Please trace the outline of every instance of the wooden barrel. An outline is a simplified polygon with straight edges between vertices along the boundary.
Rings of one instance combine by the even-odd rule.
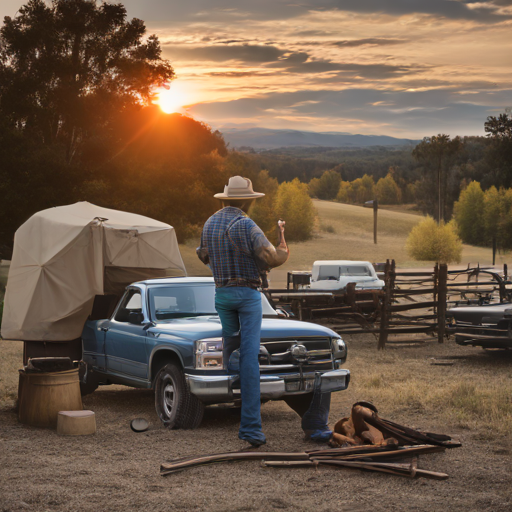
[[[19,408],[18,417],[20,422],[34,426],[55,428],[57,424],[58,412],[65,410],[70,411],[83,409],[80,391],[78,369],[60,372],[42,373],[30,373],[20,370],[19,393]]]

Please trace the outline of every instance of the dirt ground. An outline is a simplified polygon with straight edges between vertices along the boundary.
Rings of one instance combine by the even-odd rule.
[[[403,478],[344,469],[284,469],[264,468],[257,462],[241,462],[200,467],[165,477],[159,475],[160,464],[173,458],[243,449],[245,444],[237,439],[239,416],[235,409],[208,407],[201,427],[194,431],[170,431],[163,428],[155,414],[152,392],[121,387],[105,387],[84,398],[84,407],[96,412],[97,434],[84,437],[62,437],[53,430],[29,427],[18,423],[12,404],[5,400],[0,410],[0,511],[189,511],[352,511],[512,511],[512,448],[507,421],[511,418],[512,357],[508,354],[490,354],[476,348],[464,348],[451,343],[389,348],[378,354],[373,338],[361,336],[349,339],[349,356],[346,366],[353,373],[349,390],[332,395],[331,423],[348,414],[353,401],[371,399],[379,409],[381,416],[415,428],[452,435],[461,440],[464,447],[437,454],[420,456],[418,467],[450,474],[447,481]],[[268,451],[300,451],[323,446],[304,441],[298,416],[282,402],[269,402],[262,406],[262,416]],[[493,380],[505,391],[495,412],[484,408],[493,394]],[[147,433],[135,433],[130,430],[130,419],[142,416],[151,422]],[[431,363],[441,360],[454,362],[452,366],[438,366]],[[472,381],[481,393],[466,390]]]

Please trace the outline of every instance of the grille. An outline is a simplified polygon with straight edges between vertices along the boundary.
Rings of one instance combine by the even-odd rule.
[[[333,369],[332,351],[330,338],[297,338],[289,340],[277,339],[267,339],[261,341],[262,350],[260,352],[260,370],[263,371],[284,373],[297,372],[299,366],[292,358],[288,351],[293,345],[298,344],[304,345],[308,352],[308,361],[302,365],[303,372],[312,372],[318,370],[328,370]]]

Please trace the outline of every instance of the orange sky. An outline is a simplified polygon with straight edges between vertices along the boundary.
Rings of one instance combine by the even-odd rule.
[[[461,0],[321,0],[293,3],[287,0],[193,0],[186,2],[175,0],[126,0],[128,16],[144,19],[149,32],[159,35],[165,57],[171,60],[179,78],[170,86],[176,103],[187,104],[189,114],[216,127],[251,126],[388,135],[417,138],[443,132],[451,135],[482,134],[486,116],[497,114],[512,106],[512,2],[508,0],[479,1]],[[21,2],[17,0],[1,0],[0,15],[13,15]]]

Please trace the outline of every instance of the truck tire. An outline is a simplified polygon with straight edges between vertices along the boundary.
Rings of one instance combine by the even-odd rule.
[[[80,365],[79,370],[80,390],[81,396],[85,396],[94,392],[99,386],[99,381],[95,373],[87,366],[87,373],[85,365]],[[85,382],[82,381],[85,377]]]
[[[198,427],[202,421],[204,410],[204,405],[198,398],[189,391],[182,368],[175,363],[171,362],[163,367],[158,373],[155,380],[155,405],[156,411],[164,426],[170,429],[194,429]]]

